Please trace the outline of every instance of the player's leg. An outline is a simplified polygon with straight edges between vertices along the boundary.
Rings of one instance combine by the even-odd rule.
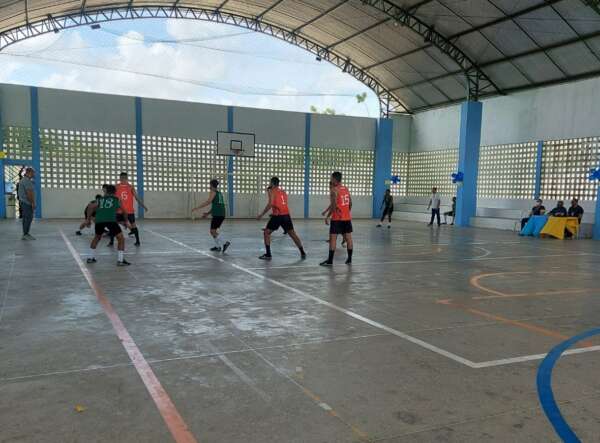
[[[133,214],[128,214],[127,217],[127,221],[128,221],[131,233],[135,236],[136,242],[135,241],[135,246],[140,246],[140,238],[138,229],[136,224],[135,215]]]
[[[104,223],[100,223],[95,225],[95,235],[91,242],[90,247],[89,256],[86,263],[96,263],[96,249],[98,244],[102,237],[104,230]]]
[[[124,257],[125,239],[122,232],[121,232],[116,233],[116,234],[118,249],[118,259],[117,266],[127,266],[131,264],[125,260]],[[118,228],[120,232],[120,229],[117,224],[117,228]]]
[[[347,248],[347,259],[345,263],[346,264],[351,264],[352,262],[353,250],[353,243],[352,234],[351,232],[347,232],[343,234],[344,239],[346,240]]]
[[[387,214],[387,208],[384,208],[383,212],[382,213],[382,217],[381,215],[380,221],[377,225],[377,227],[382,227],[382,224]]]
[[[271,251],[271,234],[272,232],[268,227],[264,229],[263,234],[264,242],[266,253],[259,257],[261,259],[265,260],[269,260],[272,258]]]
[[[328,259],[320,263],[321,266],[332,266],[337,242],[337,221],[331,221],[330,228],[329,242],[329,246]]]
[[[388,212],[388,229],[390,229],[391,228],[392,218],[393,209],[390,209]]]
[[[301,241],[294,229],[290,229],[292,230],[285,231],[290,237],[298,248],[301,254],[301,258],[304,259],[306,258],[306,254],[305,252]]]
[[[440,226],[441,224],[440,210],[439,207],[436,211],[437,225]]]

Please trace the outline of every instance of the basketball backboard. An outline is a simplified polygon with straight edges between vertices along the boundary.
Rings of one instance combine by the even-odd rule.
[[[234,156],[253,157],[255,156],[255,134],[234,132],[227,132],[219,131],[217,134],[217,154],[220,155]]]

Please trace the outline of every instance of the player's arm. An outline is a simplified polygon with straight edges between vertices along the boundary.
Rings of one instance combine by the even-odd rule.
[[[97,202],[88,204],[86,210],[86,218],[88,222],[91,222],[91,214],[93,214],[95,210],[99,207],[99,205]]]
[[[145,205],[144,203],[139,197],[134,186],[132,185],[131,187],[132,193],[136,201],[143,207],[145,211],[148,211],[148,209]]]
[[[353,204],[351,195],[349,195],[349,207],[350,211],[352,210],[352,206]]]
[[[326,220],[330,218],[332,213],[337,209],[337,195],[335,191],[331,191],[330,194],[330,204],[328,209],[325,213]]]
[[[264,209],[257,217],[257,219],[261,219],[273,206],[273,199],[274,197],[270,189],[269,188],[267,192],[268,194],[268,201]]]
[[[428,211],[431,207],[432,203],[432,199],[430,199],[428,205],[427,209]]]
[[[324,216],[325,216],[328,211],[329,211],[331,206],[329,206],[323,211],[322,211],[321,215]]]
[[[216,196],[216,192],[211,190],[207,199],[207,200],[197,207],[192,209],[192,212],[194,212],[211,204]]]

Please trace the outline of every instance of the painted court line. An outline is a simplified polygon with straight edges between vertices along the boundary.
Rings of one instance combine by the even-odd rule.
[[[577,254],[568,254],[546,255],[542,256],[538,255],[528,256],[493,257],[482,256],[452,260],[414,260],[396,261],[374,262],[353,262],[352,267],[363,266],[387,265],[398,264],[438,263],[453,263],[465,261],[484,261],[505,260],[522,259],[560,257],[565,257],[588,256],[593,254],[585,253],[581,253]],[[305,265],[290,265],[286,266],[253,267],[252,267],[247,270],[263,270],[276,269],[315,268],[315,266]]]
[[[455,361],[469,367],[474,367],[475,363],[469,360],[437,347],[415,337],[408,335],[351,311],[300,290],[287,285],[283,283],[260,274],[237,264],[228,262],[221,258],[209,254],[172,238],[151,230],[145,230],[158,236],[180,246],[229,265],[247,274],[275,285],[313,301],[319,304],[330,308],[362,322],[408,341],[421,347]]]
[[[509,358],[479,362],[474,362],[470,360],[402,332],[386,326],[380,323],[348,310],[275,280],[260,274],[252,271],[253,268],[246,268],[200,250],[167,236],[151,230],[146,229],[146,231],[180,246],[212,259],[231,266],[239,270],[262,280],[266,281],[321,304],[379,329],[403,339],[423,348],[474,369],[479,369],[507,365],[524,362],[538,360],[542,360],[548,354],[537,354],[520,356]],[[564,355],[576,354],[596,351],[600,350],[600,346],[590,346],[585,348],[575,350],[572,352],[565,352]],[[578,255],[589,255],[587,254],[575,254]],[[505,259],[514,258],[512,257],[506,257]],[[560,255],[561,258],[566,255]]]
[[[172,436],[177,443],[197,443],[196,439],[190,431],[168,394],[161,384],[132,338],[108,299],[99,285],[97,285],[90,272],[84,264],[74,247],[61,229],[60,233],[67,247],[103,308],[123,346],[158,409]]]

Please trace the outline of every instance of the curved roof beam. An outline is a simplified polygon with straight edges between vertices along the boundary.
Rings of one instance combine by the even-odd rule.
[[[361,0],[362,4],[370,6],[391,17],[400,24],[409,28],[416,33],[422,36],[426,42],[435,47],[454,61],[459,66],[466,77],[468,85],[468,99],[476,101],[481,93],[486,93],[492,90],[499,94],[503,93],[501,89],[489,78],[485,72],[459,48],[447,38],[435,30],[433,26],[428,25],[408,10],[394,4],[387,0]]]
[[[318,60],[326,60],[349,74],[372,90],[379,99],[381,116],[387,117],[392,113],[411,113],[410,109],[394,94],[374,77],[348,59],[331,51],[325,46],[319,44],[289,30],[264,22],[257,18],[223,12],[219,10],[179,6],[175,3],[170,6],[128,6],[115,7],[78,9],[72,12],[56,16],[49,15],[44,19],[19,26],[0,33],[0,51],[17,42],[52,32],[105,22],[148,18],[183,19],[207,21],[228,24],[269,35],[301,48],[315,55]]]

